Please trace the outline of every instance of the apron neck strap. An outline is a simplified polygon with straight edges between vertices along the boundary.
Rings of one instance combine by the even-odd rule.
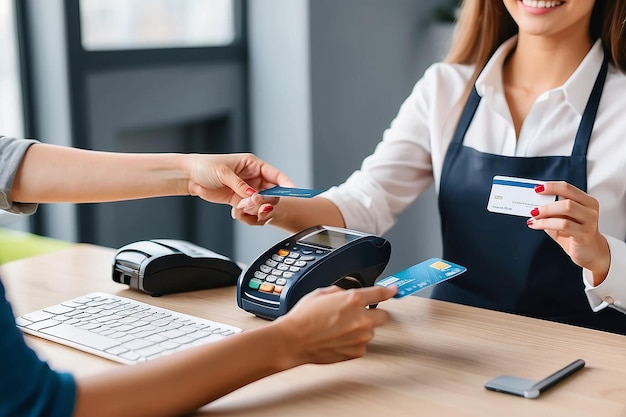
[[[481,98],[477,91],[475,85],[472,90],[461,115],[455,131],[453,136],[452,143],[461,144],[463,143],[463,140],[476,111],[480,102]]]
[[[573,149],[572,155],[586,155],[598,109],[606,77],[608,70],[608,61],[605,56],[588,101],[582,116],[581,122],[577,132]]]

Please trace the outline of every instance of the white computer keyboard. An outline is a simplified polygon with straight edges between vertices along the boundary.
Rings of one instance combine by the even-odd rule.
[[[195,346],[213,342],[242,331],[242,329],[226,324],[212,321],[154,306],[127,298],[103,293],[92,293],[74,299],[17,317],[15,322],[23,332],[79,349],[111,360],[127,364],[134,364]]]

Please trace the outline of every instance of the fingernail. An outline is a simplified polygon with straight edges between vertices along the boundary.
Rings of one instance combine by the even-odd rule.
[[[274,209],[273,206],[269,205],[268,205],[264,207],[263,206],[262,213],[268,213],[272,211]]]
[[[535,217],[539,215],[539,209],[537,208],[533,208],[530,213],[531,215],[531,216]]]
[[[245,192],[248,196],[252,195],[257,191],[251,187],[248,187]]]
[[[534,224],[534,220],[533,218],[529,218],[526,222],[528,226],[532,226]]]
[[[539,184],[534,187],[534,191],[537,193],[540,193],[544,191],[545,190],[545,186],[543,184]]]

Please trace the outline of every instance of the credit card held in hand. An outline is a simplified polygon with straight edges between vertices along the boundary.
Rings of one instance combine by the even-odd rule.
[[[299,188],[293,188],[287,187],[275,186],[275,187],[259,191],[259,194],[264,196],[283,197],[288,197],[311,198],[323,192],[322,190]]]
[[[468,270],[464,267],[439,258],[431,258],[399,272],[379,280],[374,284],[385,287],[392,285],[396,285],[399,289],[394,298],[401,298],[437,284],[457,276]]]
[[[537,208],[555,201],[557,196],[553,195],[537,194],[534,190],[534,186],[544,184],[544,182],[530,179],[501,176],[494,176],[492,186],[487,207],[488,211],[495,213],[506,214],[527,217],[531,217],[530,213],[533,208]]]

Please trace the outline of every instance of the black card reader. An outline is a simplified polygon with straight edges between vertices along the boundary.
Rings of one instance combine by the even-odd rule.
[[[239,278],[237,285],[237,302],[239,307],[260,317],[272,320],[288,312],[303,296],[317,288],[333,285],[348,288],[372,286],[385,268],[390,258],[391,246],[387,240],[378,236],[347,229],[320,225],[309,228],[295,234],[276,244],[255,260]]]

